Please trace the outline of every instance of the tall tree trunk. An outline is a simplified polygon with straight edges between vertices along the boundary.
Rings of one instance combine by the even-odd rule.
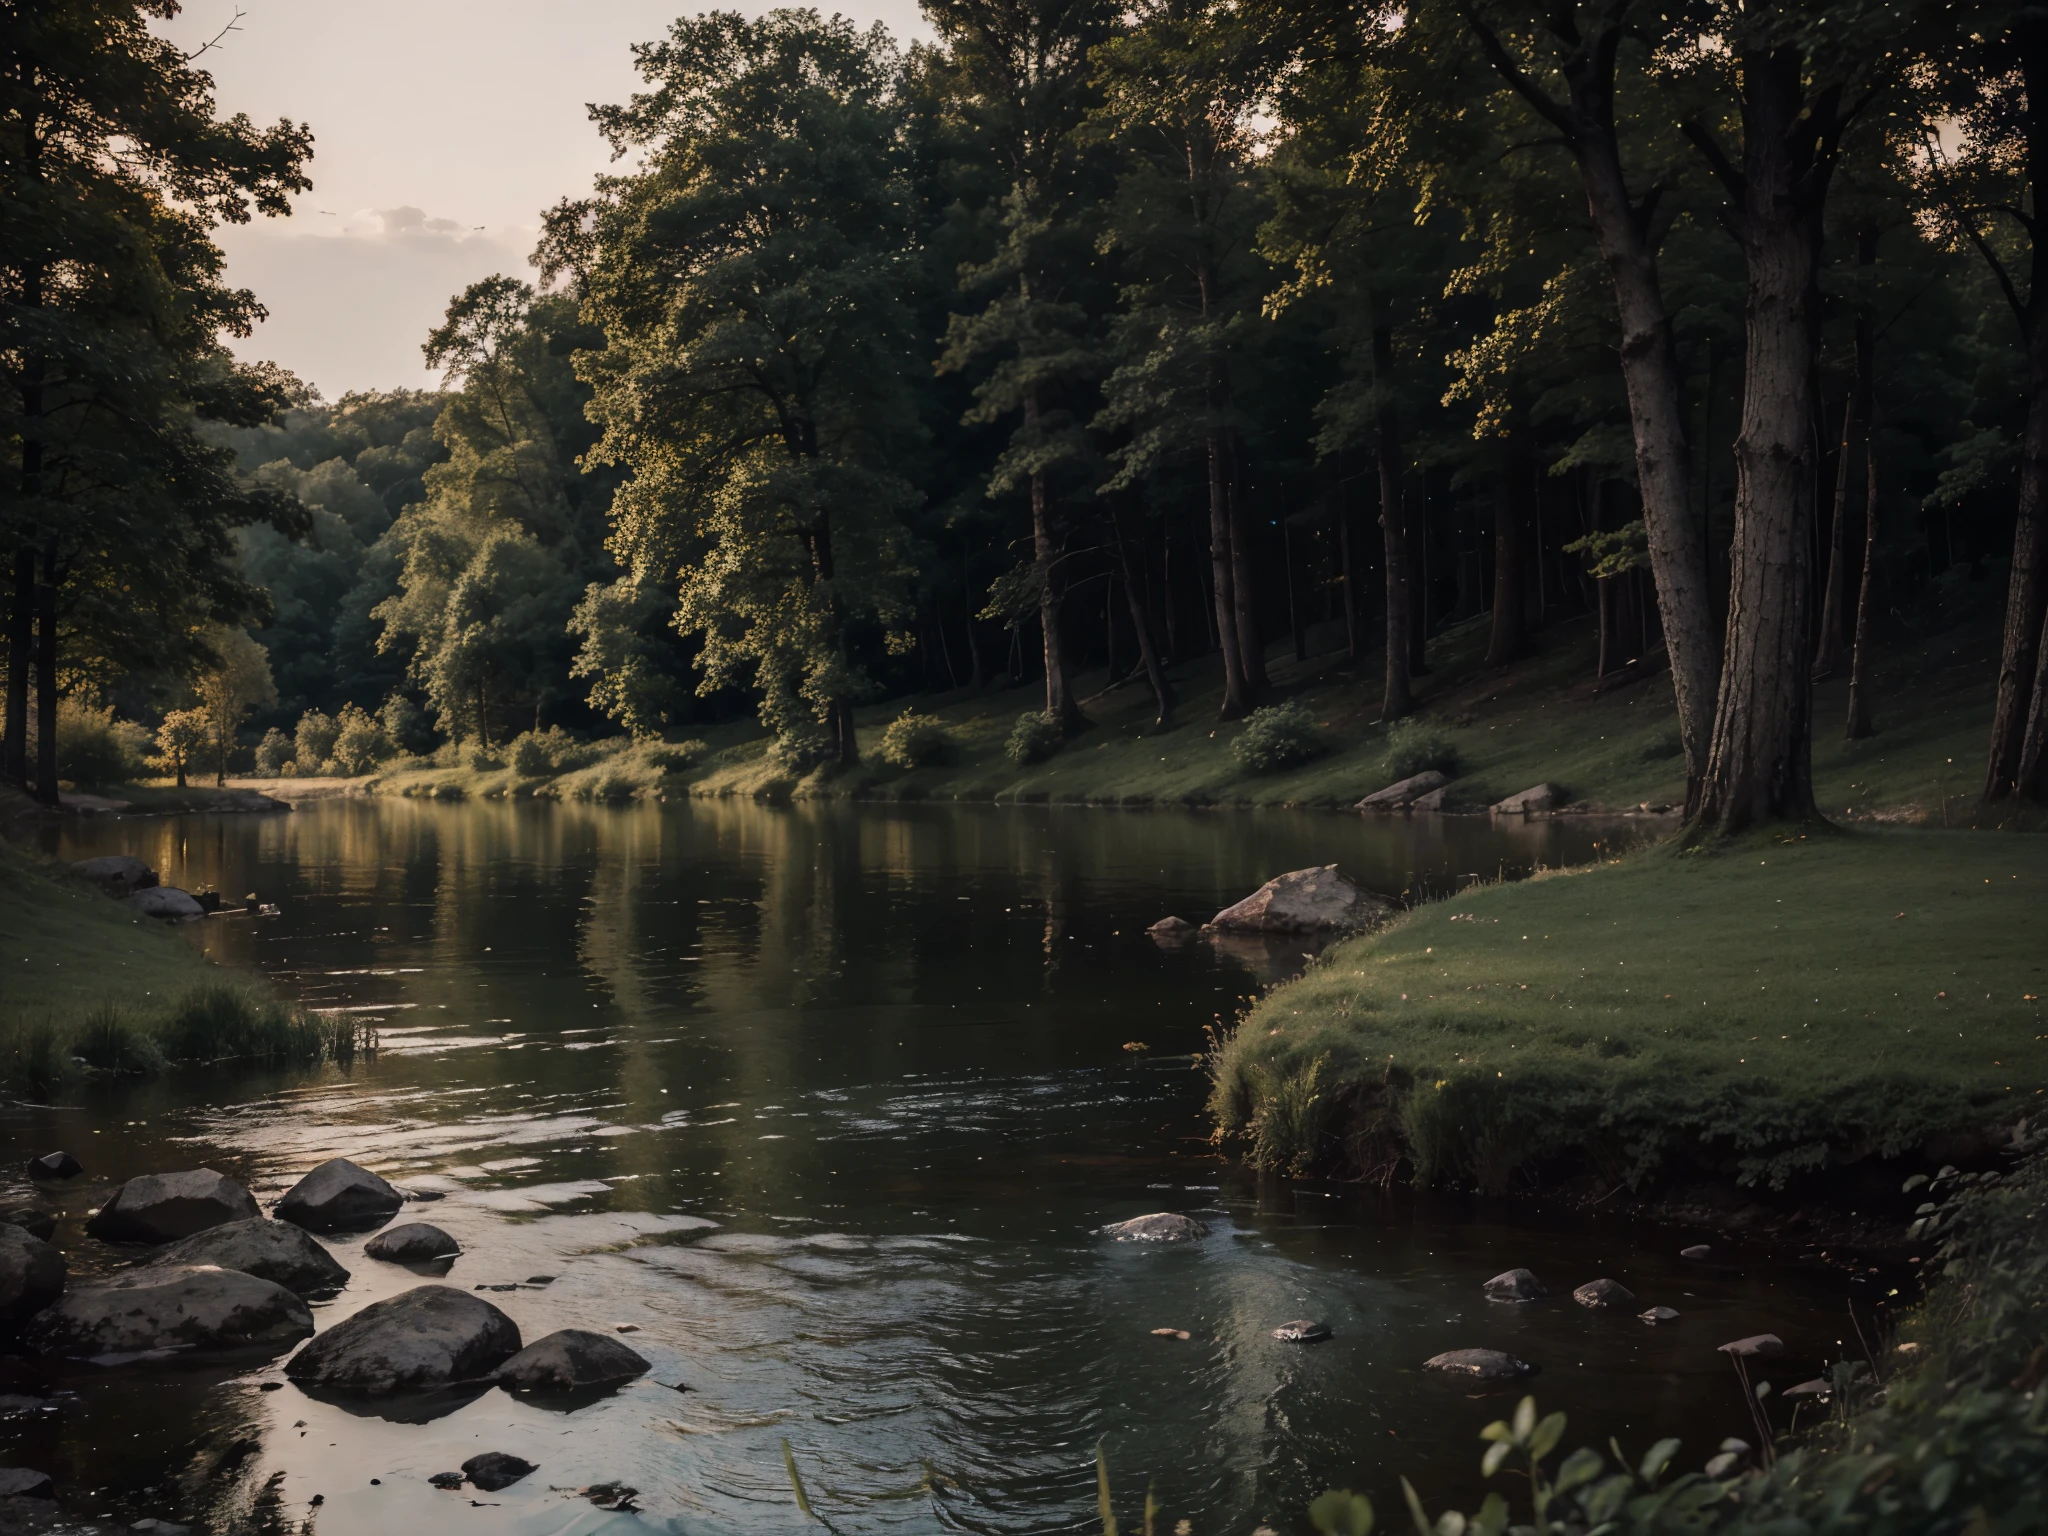
[[[35,796],[40,802],[51,807],[59,804],[57,757],[57,592],[58,572],[55,550],[45,550],[43,580],[37,592],[38,631],[35,650],[37,723],[38,742]]]
[[[2037,667],[2028,716],[2022,739],[2020,756],[2014,779],[2014,792],[2019,798],[2038,801],[2048,796],[2048,741],[2048,667]],[[2048,655],[2048,618],[2044,618],[2043,634],[2037,639],[2037,654]]]
[[[1242,717],[1249,709],[1248,691],[1238,639],[1232,550],[1233,534],[1220,435],[1212,432],[1207,440],[1207,459],[1214,622],[1225,673],[1225,690],[1219,717],[1228,721]]]
[[[1403,497],[1407,524],[1406,541],[1409,563],[1408,664],[1411,677],[1427,676],[1431,672],[1426,659],[1431,599],[1429,562],[1428,475],[1424,471],[1419,495]]]
[[[2021,766],[2030,715],[2044,687],[2042,633],[2048,618],[2048,464],[2048,239],[2030,239],[2030,280],[2020,319],[2026,342],[2026,410],[2016,524],[1984,794],[1987,800],[2015,794],[2037,799],[2042,791],[2038,769],[2032,779],[2032,790],[2023,789]],[[2035,206],[2048,189],[2048,80],[2048,23],[2028,18],[2015,25],[2012,34],[2027,93],[2027,175]]]
[[[1527,650],[1524,537],[1528,521],[1528,503],[1535,466],[1522,433],[1512,427],[1502,446],[1502,460],[1495,484],[1494,511],[1495,569],[1490,642],[1484,665],[1502,668],[1520,657]]]
[[[1870,710],[1868,669],[1874,592],[1879,502],[1879,483],[1876,456],[1876,423],[1874,407],[1866,429],[1866,491],[1863,559],[1855,618],[1844,738],[1857,741],[1872,735],[1875,729]]]
[[[967,554],[962,554],[962,588],[966,627],[966,636],[971,668],[970,687],[978,693],[984,687],[985,681],[982,657],[975,629],[975,607],[973,601]]]
[[[1043,640],[1046,690],[1045,714],[1064,738],[1085,729],[1088,723],[1073,696],[1065,664],[1060,625],[1064,578],[1049,525],[1049,499],[1043,473],[1035,471],[1030,477],[1034,556],[1039,572],[1039,611]],[[1036,390],[1026,393],[1024,404],[1027,432],[1035,436],[1041,414]]]
[[[1112,506],[1109,521],[1131,622],[1137,641],[1140,661],[1154,696],[1156,709],[1155,727],[1169,725],[1177,701],[1175,693],[1165,674],[1153,628],[1151,608],[1145,599],[1133,570],[1131,542],[1126,538],[1119,513]]]
[[[1227,439],[1228,476],[1226,486],[1230,516],[1234,614],[1240,664],[1248,702],[1255,702],[1270,686],[1255,609],[1256,591],[1253,577],[1249,521],[1244,507],[1236,441]]]
[[[1625,5],[1597,9],[1581,6],[1552,8],[1568,95],[1563,103],[1551,99],[1504,50],[1496,36],[1468,11],[1488,55],[1504,78],[1564,135],[1580,169],[1595,238],[1614,290],[1621,333],[1620,358],[1635,443],[1639,486],[1687,767],[1690,805],[1707,767],[1714,724],[1719,661],[1711,615],[1704,540],[1688,496],[1690,454],[1682,405],[1682,376],[1661,288],[1647,205],[1638,205],[1629,191],[1615,122],[1616,59],[1627,21]]]
[[[1374,325],[1372,340],[1376,396],[1376,447],[1384,552],[1386,595],[1386,659],[1381,719],[1390,722],[1408,715],[1413,707],[1409,655],[1409,568],[1404,488],[1406,480],[1397,407],[1392,394],[1393,359],[1390,324],[1383,322]]]
[[[28,787],[27,730],[30,677],[34,640],[35,555],[25,544],[16,552],[13,575],[13,589],[8,624],[9,667],[5,708],[5,754],[0,773],[24,793]]]
[[[1690,831],[1732,833],[1769,820],[1814,818],[1810,754],[1810,643],[1811,391],[1819,302],[1816,282],[1829,158],[1822,134],[1831,113],[1810,110],[1803,89],[1803,57],[1793,50],[1750,50],[1742,56],[1743,160],[1736,222],[1746,262],[1746,348],[1742,420],[1735,448],[1738,474],[1726,650],[1708,771],[1688,818]]]
[[[1358,601],[1351,521],[1340,452],[1338,463],[1338,480],[1335,516],[1339,538],[1343,611],[1348,662],[1354,666],[1362,659],[1363,637],[1360,622],[1360,606]]]
[[[1813,670],[1816,679],[1830,676],[1839,668],[1844,654],[1847,623],[1847,516],[1854,450],[1867,445],[1874,380],[1875,333],[1871,307],[1859,304],[1855,324],[1855,374],[1845,408],[1833,496],[1828,567],[1824,581],[1818,637]],[[1858,265],[1866,268],[1876,263],[1878,233],[1867,228],[1858,234]]]

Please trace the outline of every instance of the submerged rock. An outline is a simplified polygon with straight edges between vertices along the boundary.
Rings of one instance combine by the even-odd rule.
[[[462,1464],[462,1471],[473,1485],[483,1491],[494,1492],[510,1486],[537,1470],[537,1465],[509,1453],[489,1452],[471,1458]]]
[[[1508,1380],[1529,1377],[1539,1373],[1539,1367],[1502,1352],[1488,1349],[1460,1349],[1441,1353],[1424,1362],[1424,1369],[1451,1375],[1486,1381]]]
[[[1289,872],[1272,879],[1250,896],[1216,914],[1209,927],[1227,932],[1296,933],[1351,931],[1378,926],[1394,915],[1394,903],[1365,891],[1338,872],[1336,864]]]
[[[54,1499],[55,1495],[53,1480],[48,1474],[25,1467],[0,1467],[0,1498],[21,1498]]]
[[[445,1490],[457,1490],[464,1484],[464,1474],[451,1471],[433,1474],[427,1479],[432,1486]]]
[[[1303,1319],[1297,1319],[1282,1324],[1271,1331],[1271,1336],[1284,1342],[1310,1343],[1324,1341],[1331,1337],[1331,1331],[1324,1323]]]
[[[1581,1305],[1596,1310],[1618,1309],[1633,1304],[1637,1298],[1619,1283],[1610,1279],[1600,1278],[1577,1287],[1572,1293],[1573,1299]]]
[[[1718,1351],[1736,1357],[1745,1358],[1765,1356],[1775,1356],[1783,1353],[1784,1347],[1782,1340],[1774,1334],[1761,1334],[1742,1338],[1716,1347]]]
[[[175,1348],[218,1350],[265,1346],[281,1349],[314,1332],[311,1314],[299,1297],[278,1284],[238,1271],[209,1266],[150,1265],[123,1272],[100,1284],[74,1290],[33,1319],[26,1335],[32,1346],[45,1353],[89,1357]]]
[[[322,1333],[286,1364],[285,1375],[297,1383],[361,1396],[384,1396],[482,1380],[521,1349],[518,1325],[498,1308],[468,1293],[440,1285],[423,1285],[368,1307]]]
[[[1666,1324],[1679,1320],[1681,1314],[1668,1306],[1655,1306],[1639,1314],[1639,1320],[1652,1325]]]
[[[617,1385],[646,1373],[652,1366],[643,1356],[615,1339],[582,1329],[564,1329],[550,1334],[525,1347],[499,1367],[494,1376],[499,1385],[514,1392],[572,1392]]]
[[[334,1291],[347,1283],[350,1273],[304,1231],[291,1224],[259,1217],[226,1223],[177,1242],[154,1257],[152,1263],[175,1265],[212,1265],[256,1276],[306,1296]]]
[[[1187,1216],[1176,1213],[1154,1213],[1103,1226],[1099,1232],[1120,1241],[1172,1243],[1196,1240],[1207,1236],[1208,1230],[1204,1225]]]
[[[260,1217],[256,1202],[244,1187],[214,1170],[202,1168],[161,1174],[144,1175],[127,1181],[87,1222],[86,1231],[92,1236],[115,1242],[168,1243],[225,1223]]]
[[[1561,786],[1546,782],[1509,796],[1490,807],[1496,813],[1511,814],[1525,814],[1549,812],[1567,803],[1567,797]]]
[[[1363,798],[1354,808],[1358,810],[1391,810],[1405,807],[1425,795],[1439,791],[1448,785],[1449,780],[1444,773],[1431,769],[1401,780]]]
[[[67,1151],[57,1150],[29,1160],[26,1171],[31,1179],[40,1181],[55,1180],[69,1180],[84,1171],[77,1159]]]
[[[344,1158],[333,1158],[318,1166],[295,1184],[278,1203],[275,1214],[281,1219],[313,1231],[358,1230],[383,1224],[403,1206],[403,1196],[384,1179]]]
[[[412,1222],[391,1227],[379,1233],[364,1245],[364,1252],[372,1258],[399,1263],[424,1263],[453,1258],[461,1253],[461,1245],[450,1234],[428,1223]]]
[[[97,886],[103,893],[116,898],[124,898],[139,891],[158,886],[160,877],[141,860],[130,854],[100,856],[72,863],[71,872]]]
[[[1516,1268],[1499,1274],[1485,1282],[1484,1290],[1489,1300],[1519,1303],[1545,1298],[1549,1293],[1538,1277],[1527,1268]]]
[[[206,916],[206,908],[189,893],[175,887],[155,886],[137,892],[124,898],[122,904],[140,915],[171,921],[195,920]]]
[[[0,1225],[0,1323],[21,1324],[56,1301],[62,1294],[67,1274],[65,1257],[40,1238],[14,1225]]]
[[[1149,926],[1146,930],[1148,935],[1161,942],[1181,942],[1192,938],[1200,931],[1198,926],[1178,916],[1168,916]]]

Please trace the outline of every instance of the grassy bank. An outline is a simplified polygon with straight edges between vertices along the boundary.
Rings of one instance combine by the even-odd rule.
[[[1658,848],[1592,869],[1477,889],[1413,911],[1382,933],[1334,946],[1300,979],[1264,997],[1216,1051],[1212,1108],[1218,1129],[1269,1168],[1329,1169],[1497,1191],[1581,1180],[1588,1189],[1651,1188],[1685,1177],[1731,1180],[1767,1191],[1871,1158],[1923,1152],[1939,1160],[2048,1104],[2047,839],[1982,833],[1868,831],[1750,839],[1704,854]]]
[[[176,1063],[227,1059],[310,1061],[351,1053],[358,1042],[350,1025],[330,1023],[284,1005],[255,985],[229,977],[159,921],[138,917],[96,890],[0,838],[0,1091],[45,1098],[90,1075],[145,1075]]]
[[[1004,749],[1018,715],[1039,703],[1035,686],[942,694],[858,710],[866,758],[853,771],[796,775],[780,765],[750,722],[690,730],[703,744],[685,763],[650,747],[629,748],[566,772],[521,773],[508,766],[404,759],[351,785],[366,792],[435,797],[669,798],[688,795],[805,796],[1123,805],[1343,806],[1390,782],[1387,729],[1378,723],[1377,662],[1353,670],[1333,653],[1298,662],[1282,649],[1269,658],[1276,698],[1300,701],[1318,725],[1325,749],[1307,763],[1265,775],[1244,769],[1231,749],[1245,726],[1215,721],[1221,681],[1211,658],[1173,669],[1182,700],[1175,724],[1159,730],[1142,680],[1110,686],[1101,672],[1077,680],[1092,727],[1049,759],[1020,767]],[[1420,719],[1455,751],[1458,765],[1448,804],[1471,810],[1543,781],[1560,783],[1581,806],[1619,810],[1671,804],[1684,789],[1668,675],[1656,674],[1596,692],[1591,680],[1594,637],[1584,621],[1555,626],[1540,652],[1505,669],[1484,667],[1485,625],[1477,620],[1432,642],[1433,672],[1418,682]],[[1975,627],[1885,652],[1877,663],[1880,735],[1853,745],[1840,739],[1844,685],[1838,680],[1819,687],[1814,773],[1821,802],[1831,816],[1854,821],[1970,824],[1990,712],[1995,634]],[[942,721],[953,747],[943,763],[907,771],[882,762],[876,750],[882,729],[910,704]],[[342,781],[285,781],[260,787],[297,798]]]

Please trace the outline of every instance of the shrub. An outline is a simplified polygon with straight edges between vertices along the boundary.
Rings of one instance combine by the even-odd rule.
[[[582,742],[557,725],[542,731],[529,731],[513,739],[506,750],[506,760],[514,771],[529,777],[546,776],[585,767],[609,754],[616,744]]]
[[[664,774],[686,771],[701,761],[708,751],[707,743],[693,739],[677,743],[654,742],[642,745],[638,750],[640,758],[651,767]]]
[[[245,1058],[271,1062],[317,1062],[329,1051],[329,1031],[315,1016],[259,999],[238,987],[216,983],[193,988],[179,999],[163,1026],[158,1040],[164,1055],[172,1060],[193,1061]]]
[[[1307,708],[1296,700],[1254,710],[1232,745],[1232,754],[1241,767],[1253,773],[1271,772],[1310,760],[1326,749],[1326,740]]]
[[[352,703],[344,707],[336,722],[337,730],[332,749],[333,766],[341,774],[351,777],[369,773],[384,759],[392,754],[392,748],[380,721]]]
[[[496,771],[506,767],[502,751],[489,745],[480,738],[471,738],[461,742],[459,750],[462,765],[480,771]]]
[[[72,1043],[73,1054],[91,1068],[119,1075],[145,1074],[161,1065],[162,1058],[149,1036],[135,1026],[115,1007],[105,1004],[87,1017]]]
[[[256,748],[254,756],[256,774],[261,777],[271,778],[283,775],[292,761],[295,748],[293,739],[280,730],[272,727],[264,736]]]
[[[808,773],[834,757],[834,743],[822,725],[810,719],[800,719],[791,722],[779,732],[770,753],[779,765],[793,772]]]
[[[187,772],[196,766],[210,737],[210,724],[204,711],[194,709],[174,711],[166,715],[155,736],[157,753],[147,761],[160,772],[174,774],[179,787],[185,787]]]
[[[1396,723],[1389,732],[1384,767],[1390,781],[1399,781],[1431,769],[1455,775],[1459,759],[1458,749],[1449,734],[1440,726],[1430,722],[1410,719]]]
[[[316,776],[327,772],[329,763],[340,728],[336,721],[318,709],[306,711],[296,728],[294,758],[299,776]]]
[[[428,715],[413,700],[402,694],[394,693],[383,706],[378,717],[387,737],[397,751],[416,756],[427,754],[434,746],[434,733]]]
[[[1063,743],[1057,724],[1043,711],[1021,713],[1010,733],[1006,745],[1006,751],[1011,760],[1021,766],[1039,762],[1056,753]]]
[[[954,746],[952,735],[944,723],[934,717],[918,713],[915,709],[907,709],[883,730],[878,750],[883,760],[895,766],[906,769],[937,765],[949,759]]]
[[[61,1081],[63,1064],[59,1029],[47,1018],[28,1019],[16,1015],[0,1027],[0,1083],[13,1093],[41,1100],[51,1097]]]
[[[79,699],[59,699],[57,710],[57,765],[59,778],[80,785],[105,785],[125,782],[137,777],[150,736],[145,728],[115,719],[112,708],[95,708]]]

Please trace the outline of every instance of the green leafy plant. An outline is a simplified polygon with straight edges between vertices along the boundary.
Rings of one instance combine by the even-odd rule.
[[[150,737],[143,727],[115,719],[112,707],[96,708],[78,699],[59,699],[57,713],[57,765],[59,778],[84,787],[125,783],[137,777]]]
[[[1060,750],[1062,740],[1058,725],[1044,711],[1029,711],[1019,716],[1008,737],[1005,750],[1010,759],[1021,767],[1045,760]]]
[[[1232,754],[1240,766],[1253,773],[1272,772],[1310,760],[1327,749],[1327,741],[1310,712],[1299,701],[1290,701],[1254,710],[1231,745]]]
[[[904,769],[938,765],[950,759],[954,749],[953,735],[943,722],[932,716],[920,713],[913,709],[907,709],[883,730],[878,750],[884,761]]]
[[[1451,775],[1456,773],[1459,761],[1458,749],[1452,737],[1440,725],[1424,720],[1410,719],[1398,722],[1389,730],[1383,766],[1391,781],[1398,781],[1432,769]]]
[[[270,728],[255,749],[254,760],[256,773],[259,777],[274,778],[283,774],[287,764],[291,763],[294,746],[292,738],[277,728]]]
[[[345,706],[336,721],[337,729],[332,749],[332,759],[335,769],[343,775],[353,777],[369,773],[394,751],[379,719],[352,703]]]
[[[71,1047],[73,1054],[90,1068],[115,1075],[140,1075],[161,1066],[162,1058],[153,1041],[116,1007],[105,1005],[94,1010],[79,1028]]]

